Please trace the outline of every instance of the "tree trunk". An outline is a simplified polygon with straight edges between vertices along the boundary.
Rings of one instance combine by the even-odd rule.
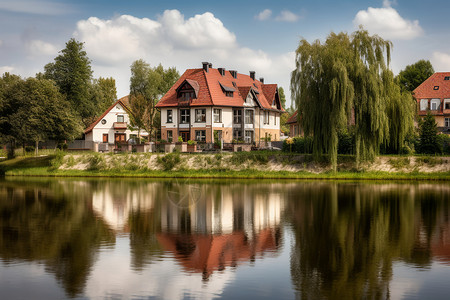
[[[35,155],[37,158],[38,154],[38,146],[39,140],[36,140],[35,143]]]

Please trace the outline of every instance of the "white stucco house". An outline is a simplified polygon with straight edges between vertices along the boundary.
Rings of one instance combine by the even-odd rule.
[[[94,122],[85,130],[85,141],[90,144],[98,145],[98,149],[93,148],[93,150],[108,150],[108,148],[104,145],[114,145],[118,143],[123,144],[136,140],[138,135],[138,130],[130,130],[129,126],[130,122],[129,113],[129,96],[124,97],[119,99],[114,103]],[[149,136],[146,131],[141,130],[141,137]]]

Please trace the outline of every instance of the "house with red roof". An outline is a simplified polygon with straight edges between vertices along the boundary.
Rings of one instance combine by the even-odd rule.
[[[131,130],[129,124],[130,120],[129,115],[130,111],[129,106],[129,96],[126,96],[119,99],[114,103],[98,118],[85,130],[85,141],[89,142],[93,142],[93,144],[112,145],[119,143],[124,144],[130,140],[134,140],[137,138],[138,134],[137,130]],[[140,134],[142,136],[148,136],[148,133],[142,130]],[[103,150],[109,150],[109,147],[103,147]]]
[[[204,62],[202,68],[194,69],[188,69],[161,99],[156,106],[161,112],[161,139],[169,141],[176,141],[180,135],[184,141],[193,140],[209,143],[219,140],[229,143],[233,140],[241,140],[249,143],[258,142],[263,138],[270,137],[273,142],[280,139],[280,116],[283,111],[279,98],[277,84],[265,84],[263,78],[255,79],[255,71],[250,71],[249,75],[241,74],[234,70],[227,70],[223,68],[212,68],[212,64]]]
[[[289,137],[292,137],[303,136],[303,132],[301,127],[300,126],[298,118],[298,111],[295,111],[289,118],[285,123],[290,125]]]
[[[442,133],[450,134],[450,72],[437,72],[431,76],[420,85],[412,92],[417,102],[419,117],[424,117],[428,111],[435,116],[435,120],[438,128]]]

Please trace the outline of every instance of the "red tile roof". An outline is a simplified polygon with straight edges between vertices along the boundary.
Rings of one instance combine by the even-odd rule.
[[[289,118],[286,122],[286,124],[296,123],[298,122],[297,117],[297,115],[298,111],[295,111],[293,115],[290,117]]]
[[[184,81],[193,80],[199,84],[199,91],[196,99],[192,99],[190,106],[224,106],[243,107],[245,99],[250,91],[250,88],[257,92],[257,96],[262,108],[274,110],[271,104],[281,108],[277,94],[277,84],[264,84],[257,80],[254,80],[248,75],[237,73],[235,79],[229,71],[225,71],[223,76],[217,69],[209,68],[208,73],[202,68],[198,69],[188,69],[161,99],[156,106],[157,108],[178,106],[177,89]],[[238,91],[233,92],[233,97],[228,97],[225,95],[223,87],[237,89]]]
[[[446,98],[450,98],[450,72],[439,72],[435,73],[426,80],[413,91],[413,95],[417,100],[424,99],[438,98],[441,99]],[[445,80],[446,76],[449,80]],[[439,88],[435,90],[435,87]]]
[[[99,118],[86,128],[85,133],[86,134],[92,131],[95,126],[105,117],[110,110],[118,104],[121,104],[126,111],[129,111],[129,95],[119,99],[110,106]]]

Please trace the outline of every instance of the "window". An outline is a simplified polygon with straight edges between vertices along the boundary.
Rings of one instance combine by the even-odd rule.
[[[194,91],[182,91],[180,94],[180,100],[183,101],[190,101],[188,100],[193,99],[195,98],[195,94]]]
[[[222,117],[221,119],[222,113],[222,109],[214,109],[214,122],[217,123],[221,123],[222,121]]]
[[[444,80],[450,80],[450,76],[446,76],[445,75]]]
[[[195,122],[200,123],[206,122],[206,109],[195,109]]]
[[[439,90],[439,86],[434,86],[433,90]]]
[[[173,122],[172,111],[173,110],[167,110],[167,123],[171,123]]]
[[[233,129],[233,139],[237,140],[241,140],[242,138],[242,131],[240,130],[235,129],[234,131]]]
[[[444,109],[450,109],[450,102],[446,102],[445,105]]]
[[[252,143],[253,139],[253,131],[245,131],[245,137],[244,139],[245,143]]]
[[[432,99],[430,105],[431,103],[431,109],[432,111],[436,111],[439,110],[440,106],[440,100],[438,99]]]
[[[242,110],[233,110],[233,123],[236,124],[242,124]]]
[[[226,91],[225,93],[226,97],[233,97],[233,92],[231,91]]]
[[[103,143],[108,143],[108,134],[103,134]]]
[[[245,124],[253,124],[253,111],[251,110],[246,110],[245,113]]]
[[[180,123],[184,124],[188,124],[190,121],[190,110],[188,109],[181,109],[180,112],[180,118],[181,122]]]
[[[445,122],[444,126],[446,127],[450,127],[450,118],[445,118],[445,120],[444,124]]]
[[[420,102],[420,110],[422,111],[426,111],[428,108],[428,100],[426,99],[421,99]]]
[[[124,122],[124,116],[122,115],[117,115],[117,122]]]
[[[101,124],[105,125],[107,123],[106,119],[102,119]]]
[[[115,136],[115,142],[125,142],[126,140],[126,134],[124,133],[116,133]]]
[[[168,130],[167,133],[167,140],[170,144],[173,140],[173,132],[172,130]]]
[[[196,141],[203,142],[207,141],[206,140],[206,131],[204,130],[196,130],[195,133],[195,137]]]
[[[264,111],[263,114],[263,123],[265,124],[269,124],[269,118],[270,116],[268,111]]]

